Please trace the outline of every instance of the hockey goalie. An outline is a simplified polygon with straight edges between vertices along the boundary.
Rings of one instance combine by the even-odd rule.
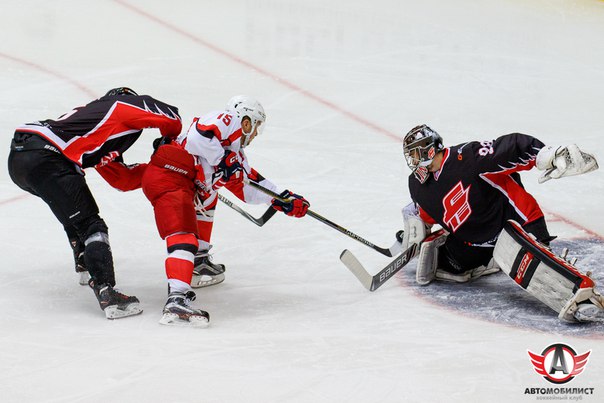
[[[555,238],[549,234],[544,215],[535,198],[524,189],[519,172],[536,168],[543,171],[538,182],[587,173],[599,168],[595,157],[582,151],[575,145],[552,147],[531,136],[518,133],[509,134],[490,141],[472,141],[446,148],[439,134],[424,124],[414,128],[405,135],[403,148],[406,161],[412,172],[409,178],[409,190],[413,202],[403,209],[404,229],[401,239],[403,250],[411,245],[421,243],[416,278],[419,284],[426,285],[435,280],[463,282],[502,271],[527,292],[554,310],[562,320],[573,322],[604,321],[604,299],[597,291],[593,280],[565,259],[554,255],[548,245]],[[445,231],[442,235],[426,238],[433,224],[439,224]]]

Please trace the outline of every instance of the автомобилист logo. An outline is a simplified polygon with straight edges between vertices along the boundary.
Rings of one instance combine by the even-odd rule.
[[[580,400],[585,395],[593,395],[596,388],[590,387],[566,386],[566,384],[584,372],[592,350],[579,354],[570,346],[562,343],[556,343],[548,346],[539,354],[527,350],[533,370],[547,381],[557,386],[537,387],[529,387],[525,388],[524,395],[537,395],[539,400],[545,399],[566,400]]]

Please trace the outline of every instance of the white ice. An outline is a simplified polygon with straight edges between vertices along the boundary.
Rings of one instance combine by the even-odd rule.
[[[490,139],[514,131],[532,134],[549,144],[576,143],[604,159],[603,133],[604,77],[604,2],[593,0],[448,0],[168,1],[31,1],[3,0],[0,6],[0,127],[5,139],[0,154],[5,162],[14,128],[24,122],[55,117],[122,84],[179,106],[186,126],[193,116],[222,106],[230,96],[243,92],[260,98],[268,114],[267,128],[248,150],[253,165],[269,179],[309,198],[315,211],[379,245],[388,247],[401,224],[400,208],[409,201],[400,139],[403,132],[423,122],[440,132],[447,144]],[[595,395],[582,398],[592,402],[604,400],[604,341],[601,334],[578,336],[509,326],[472,318],[419,297],[399,279],[393,279],[373,294],[365,290],[337,258],[346,247],[375,272],[390,260],[309,217],[299,220],[279,215],[260,229],[220,204],[213,237],[215,261],[227,264],[227,280],[221,285],[199,291],[197,304],[212,313],[211,327],[205,330],[164,327],[157,324],[166,295],[163,242],[157,235],[150,205],[140,191],[121,193],[109,187],[93,170],[86,175],[109,228],[119,286],[140,298],[145,312],[139,317],[106,321],[90,289],[77,285],[66,237],[45,203],[17,188],[4,169],[0,170],[0,254],[0,402],[492,402],[535,401],[537,397],[524,395],[525,388],[553,386],[533,371],[526,350],[539,352],[554,342],[568,343],[580,353],[593,350],[587,369],[567,386],[595,387]],[[602,170],[586,175],[537,185],[537,172],[525,174],[524,184],[553,218],[559,235],[604,237]],[[126,154],[127,162],[147,161],[156,132],[149,130]],[[263,207],[243,206],[257,216]]]

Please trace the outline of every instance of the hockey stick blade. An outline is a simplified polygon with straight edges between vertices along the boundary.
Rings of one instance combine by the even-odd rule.
[[[416,256],[418,249],[418,244],[414,244],[404,252],[398,256],[379,272],[373,276],[367,271],[356,257],[348,250],[344,250],[339,258],[347,268],[354,274],[364,287],[370,291],[374,291],[383,285],[386,281],[392,277],[406,265],[412,258]]]
[[[261,227],[278,211],[270,207],[266,211],[260,218],[256,218],[235,204],[230,200],[224,196],[218,193],[218,199],[231,208],[236,211],[250,221]]]
[[[421,242],[413,244],[406,250],[398,256],[379,272],[372,276],[363,266],[357,258],[349,250],[344,250],[340,256],[340,259],[349,270],[354,274],[364,287],[370,291],[374,291],[384,284],[388,280],[409,263],[415,257],[419,254]],[[445,230],[441,229],[427,236],[425,240],[436,238],[445,234]]]

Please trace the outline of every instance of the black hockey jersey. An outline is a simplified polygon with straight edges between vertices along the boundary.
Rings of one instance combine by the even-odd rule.
[[[444,149],[444,156],[440,170],[431,175],[423,185],[412,173],[409,179],[410,194],[414,202],[418,204],[422,218],[429,223],[438,223],[457,239],[474,245],[493,244],[507,219],[514,219],[523,225],[543,217],[543,213],[533,196],[528,193],[521,184],[519,171],[528,170],[534,167],[537,153],[544,145],[541,141],[528,135],[513,133],[488,141],[474,141]]]
[[[178,137],[182,128],[181,118],[176,107],[166,104],[146,95],[115,95],[102,97],[82,107],[78,107],[55,120],[46,120],[27,124],[17,128],[15,132],[30,133],[40,136],[60,150],[63,155],[83,168],[93,167],[102,162],[107,162],[121,156],[140,136],[143,128],[158,128],[163,136]]]

